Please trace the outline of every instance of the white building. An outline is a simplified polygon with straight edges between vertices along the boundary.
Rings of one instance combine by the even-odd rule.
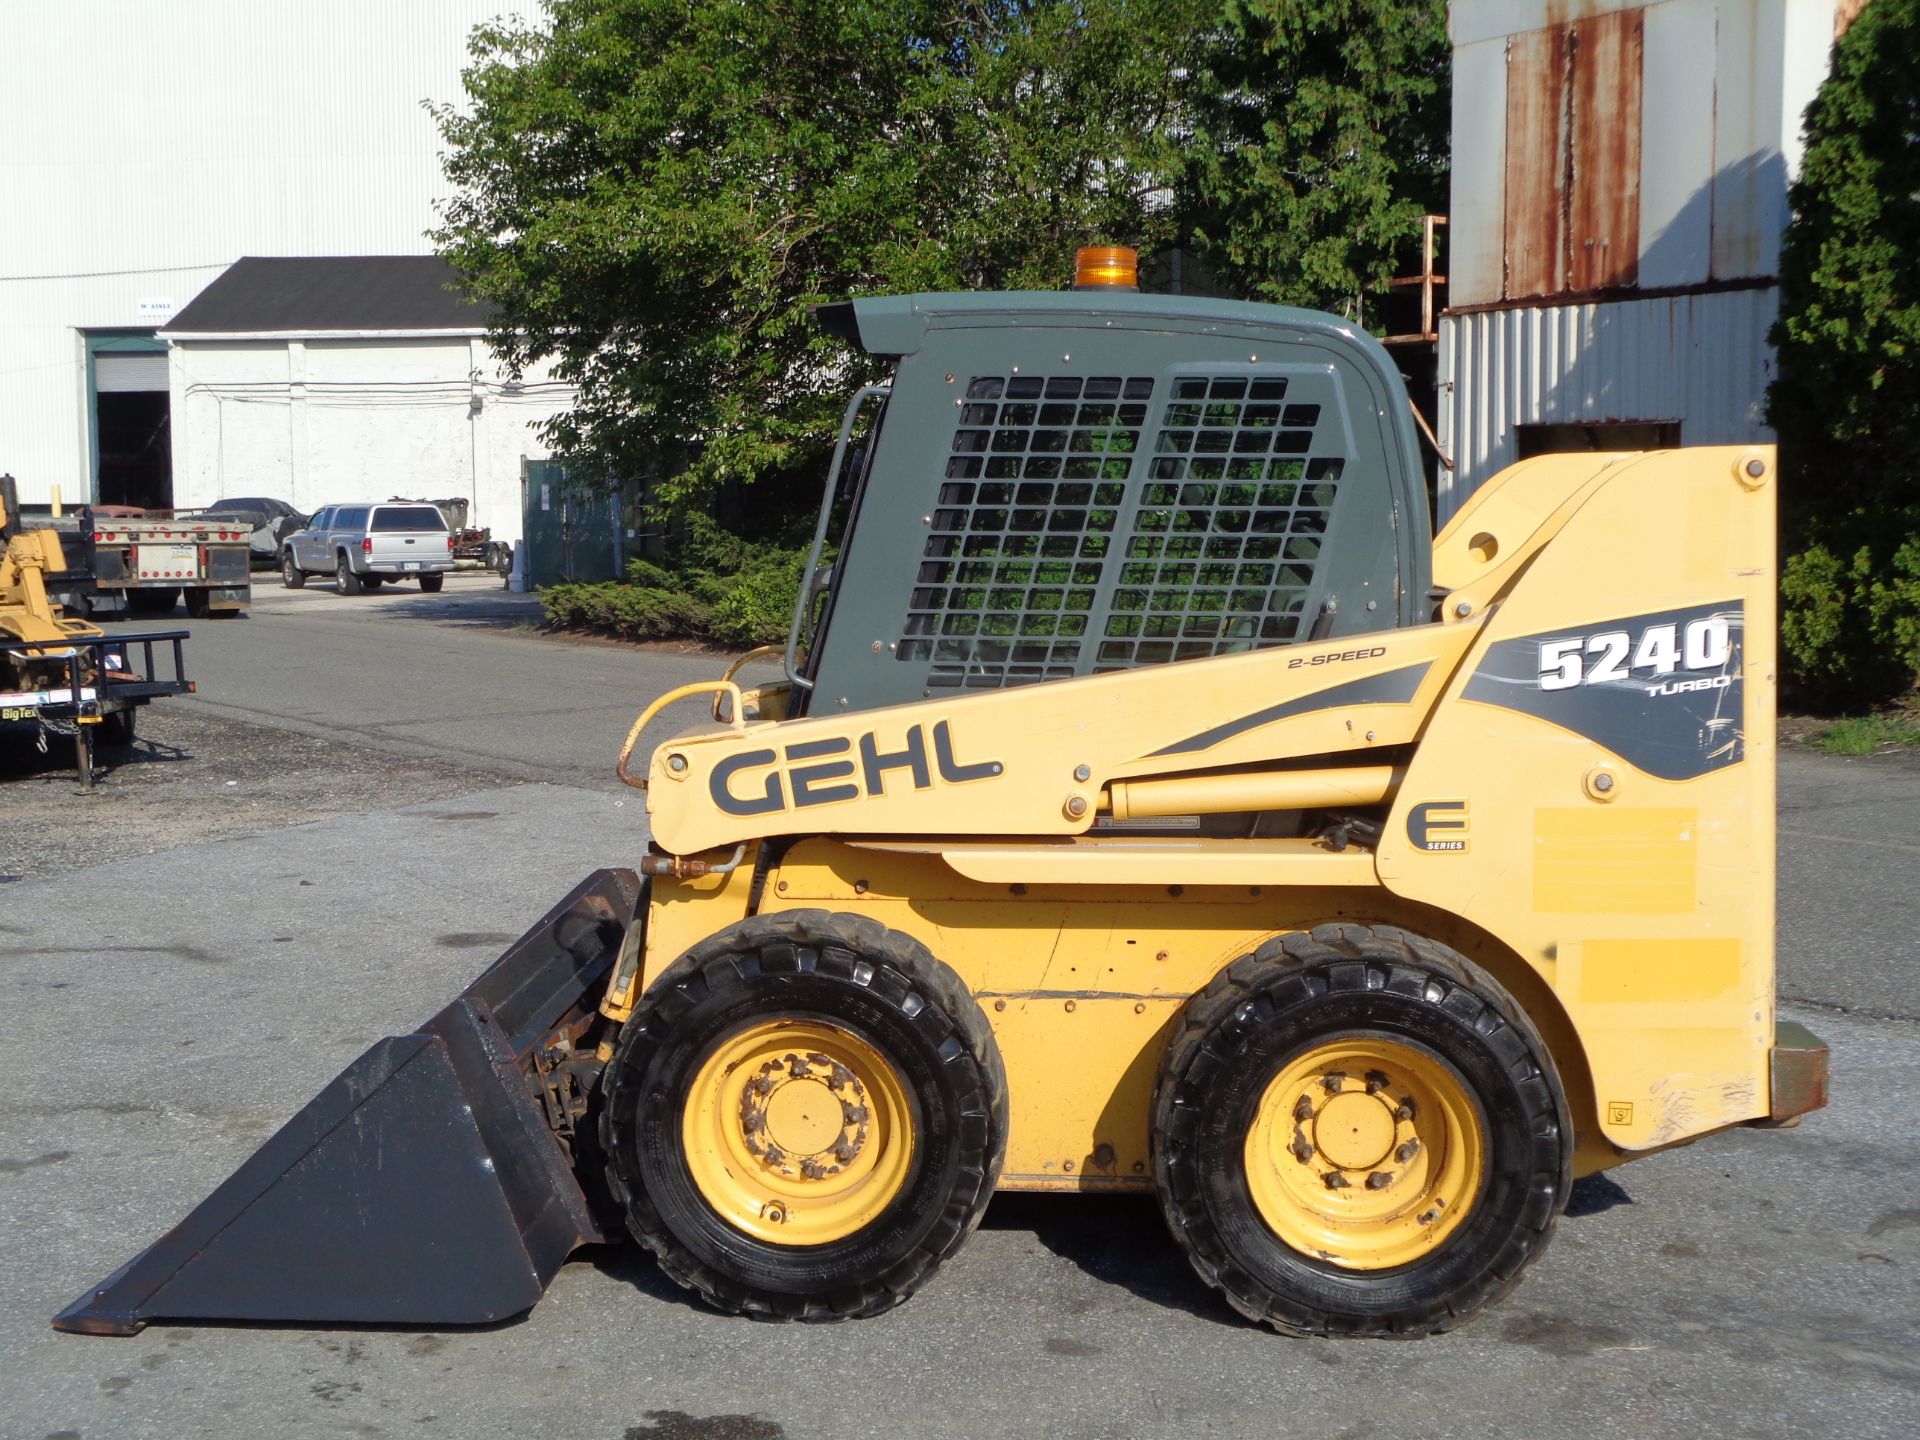
[[[156,332],[241,256],[425,256],[436,198],[447,194],[429,102],[458,102],[471,29],[511,7],[492,0],[332,0],[317,6],[230,0],[65,0],[8,6],[0,48],[0,356],[0,470],[17,476],[25,502],[46,502],[57,485],[67,500],[188,501],[223,471],[201,451],[196,416],[186,457],[191,494],[173,495],[173,440],[182,424]],[[424,476],[462,475],[493,432],[464,418],[472,397],[411,414],[422,428],[401,458]],[[476,353],[472,335],[384,339],[380,363],[393,373],[467,376]],[[295,497],[291,433],[282,471],[250,463],[249,492]],[[518,534],[518,498],[504,510],[489,500],[474,522]],[[306,358],[315,370],[346,362],[324,342]],[[242,361],[201,352],[222,384]],[[297,337],[275,340],[283,385]],[[386,401],[366,428],[393,429],[398,412]],[[326,476],[337,457],[309,447],[306,458]],[[352,379],[381,379],[370,361],[345,366]],[[426,340],[449,354],[424,355]],[[503,495],[490,471],[487,494]]]
[[[572,402],[573,389],[533,373],[509,382],[483,339],[487,311],[460,296],[451,267],[433,256],[241,258],[165,326],[176,505],[201,507],[223,498],[270,494],[310,513],[326,504],[403,498],[468,498],[473,524],[492,528],[496,539],[517,540],[521,534],[521,460],[541,453],[537,427]]]
[[[1803,112],[1825,77],[1832,43],[1862,7],[1859,0],[1454,0],[1451,10],[1454,69],[1448,312],[1440,320],[1438,437],[1455,470],[1438,475],[1437,516],[1443,521],[1477,484],[1520,457],[1545,451],[1770,441],[1763,406],[1775,359],[1765,337],[1777,314],[1780,237],[1788,218],[1787,189],[1801,157]]]

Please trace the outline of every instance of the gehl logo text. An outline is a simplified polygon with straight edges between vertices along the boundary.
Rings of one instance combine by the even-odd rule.
[[[854,740],[841,736],[786,745],[778,755],[772,747],[742,752],[718,763],[710,775],[710,794],[718,809],[733,816],[750,816],[886,794],[887,777],[895,771],[916,790],[932,789],[936,770],[941,783],[956,784],[998,777],[1005,768],[998,759],[966,764],[956,758],[949,722],[932,724],[930,748],[926,726],[911,725],[899,749],[882,750],[876,731],[863,732]]]

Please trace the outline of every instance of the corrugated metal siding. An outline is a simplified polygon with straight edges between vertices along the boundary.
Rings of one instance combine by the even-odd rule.
[[[1484,311],[1442,318],[1439,345],[1439,440],[1456,467],[1440,474],[1437,514],[1443,522],[1472,490],[1515,458],[1515,425],[1679,421],[1684,444],[1742,443],[1772,438],[1762,421],[1765,389],[1774,374],[1774,356],[1765,339],[1779,307],[1777,289],[1769,288],[1607,303]]]
[[[1638,272],[1644,19],[1641,9],[1626,9],[1510,36],[1507,41],[1506,163],[1504,197],[1505,274],[1502,298],[1514,300],[1593,291],[1632,284]]]
[[[0,189],[7,222],[0,226],[0,470],[15,473],[27,500],[44,500],[55,483],[70,497],[84,487],[86,466],[85,366],[76,328],[152,327],[139,302],[164,298],[182,305],[242,254],[426,254],[434,200],[445,193],[436,131],[422,101],[458,101],[470,30],[503,10],[498,0],[343,0],[305,7],[248,0],[65,0],[10,7],[0,55]]]
[[[1509,37],[1508,46],[1504,244],[1504,276],[1501,297],[1539,296],[1562,292],[1566,283],[1567,212],[1563,201],[1566,172],[1570,28],[1559,26]]]
[[[1639,285],[1646,288],[1770,277],[1777,273],[1779,234],[1787,219],[1787,188],[1798,157],[1801,115],[1823,79],[1840,0],[1658,0],[1641,6],[1609,0],[1455,0],[1450,13],[1456,64],[1449,241],[1455,263],[1450,294],[1455,307],[1536,301]],[[1504,83],[1496,90],[1490,60],[1497,52],[1505,61]]]
[[[1634,9],[1589,18],[1573,25],[1570,157],[1567,172],[1568,247],[1567,284],[1572,291],[1584,292],[1634,284],[1638,270],[1644,12]]]
[[[1456,137],[1481,137],[1483,143],[1453,145],[1451,181],[1453,210],[1449,219],[1446,246],[1449,292],[1455,305],[1476,304],[1497,300],[1502,293],[1504,256],[1502,226],[1505,198],[1504,146],[1497,139],[1505,134],[1509,67],[1504,37],[1469,45],[1456,45],[1453,55],[1452,134]]]

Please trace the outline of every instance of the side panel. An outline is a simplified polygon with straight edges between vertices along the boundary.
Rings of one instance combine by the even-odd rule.
[[[909,856],[810,840],[795,847],[771,877],[761,908],[767,911],[813,907],[860,912],[917,938],[960,975],[991,1023],[1007,1069],[1012,1110],[1002,1189],[1149,1189],[1148,1127],[1152,1088],[1165,1038],[1187,999],[1234,959],[1282,929],[1368,914],[1367,900],[1379,892],[1212,886],[1061,886],[986,884],[962,879],[934,855]]]
[[[1615,465],[1501,600],[1435,711],[1394,807],[1377,859],[1382,879],[1398,895],[1467,914],[1548,978],[1586,1046],[1605,1137],[1627,1150],[1660,1146],[1768,1113],[1768,1050],[1773,1040],[1775,559],[1772,450],[1701,449],[1643,455]]]
[[[1580,1135],[1576,1169],[1584,1174],[1619,1162],[1620,1153],[1599,1142],[1581,1046],[1539,975],[1451,914],[1406,903],[1376,887],[986,883],[962,879],[935,854],[905,854],[828,841],[805,841],[771,873],[760,908],[771,911],[814,907],[861,913],[917,938],[961,976],[993,1028],[1010,1076],[1011,1132],[1002,1188],[1085,1190],[1150,1188],[1148,1139],[1152,1090],[1164,1044],[1186,1001],[1232,961],[1277,934],[1339,919],[1401,925],[1453,945],[1485,967],[1530,1011],[1557,1059]]]

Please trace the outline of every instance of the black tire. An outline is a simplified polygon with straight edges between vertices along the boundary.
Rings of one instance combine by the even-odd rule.
[[[422,574],[419,579],[419,588],[424,593],[440,593],[443,587],[444,576],[440,574]]]
[[[1442,944],[1389,927],[1335,924],[1286,935],[1237,960],[1191,1001],[1162,1058],[1152,1115],[1155,1182],[1171,1231],[1201,1277],[1242,1314],[1292,1335],[1411,1335],[1448,1330],[1506,1294],[1545,1248],[1570,1193],[1573,1134],[1563,1092],[1549,1053],[1526,1015],[1489,975]],[[1373,1037],[1439,1058],[1470,1095],[1481,1118],[1485,1155],[1481,1185],[1463,1219],[1431,1252],[1391,1269],[1344,1269],[1285,1243],[1257,1210],[1246,1171],[1246,1141],[1259,1104],[1274,1076],[1318,1044]]]
[[[657,979],[625,1026],[603,1081],[602,1146],[608,1157],[607,1183],[634,1236],[655,1255],[667,1276],[724,1311],[771,1319],[832,1320],[870,1316],[894,1307],[919,1287],[976,1227],[994,1192],[1005,1153],[1008,1109],[1004,1067],[986,1019],[958,977],[916,941],[864,917],[807,910],[749,918],[698,944]],[[727,1221],[699,1192],[687,1162],[682,1120],[687,1094],[702,1065],[730,1037],[770,1019],[821,1021],[854,1033],[886,1058],[910,1101],[912,1156],[904,1179],[886,1207],[856,1232],[828,1243],[787,1246],[755,1238]]]
[[[137,707],[130,706],[124,709],[111,712],[102,717],[98,730],[98,743],[102,748],[125,749],[135,744]]]
[[[341,553],[337,558],[336,575],[336,589],[339,594],[345,596],[358,596],[365,592],[365,586],[362,579],[351,567],[351,563],[345,554]]]
[[[202,587],[189,587],[184,590],[186,612],[189,618],[205,619],[211,614],[211,601],[210,592]]]
[[[292,553],[288,551],[283,554],[281,560],[281,572],[284,589],[302,589],[306,583],[306,574],[296,566]]]
[[[171,614],[180,598],[180,591],[178,587],[152,589],[134,588],[126,591],[128,607],[132,614],[147,617],[159,617]]]

